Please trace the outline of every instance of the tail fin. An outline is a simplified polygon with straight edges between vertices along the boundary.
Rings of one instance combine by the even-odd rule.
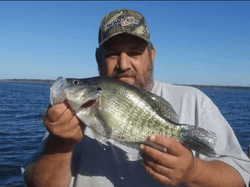
[[[184,146],[188,148],[198,152],[206,156],[210,157],[214,157],[216,154],[214,147],[217,140],[217,137],[215,133],[211,131],[209,131],[205,129],[189,125],[182,125],[183,133],[184,137],[185,137],[183,142],[182,142]]]

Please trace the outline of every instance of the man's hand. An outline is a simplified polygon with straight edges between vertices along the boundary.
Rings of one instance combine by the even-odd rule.
[[[149,136],[149,141],[150,141],[167,149],[166,153],[160,151],[151,147],[145,145],[141,145],[141,148],[143,160],[143,164],[146,171],[158,181],[164,184],[173,186],[181,184],[185,184],[191,187],[209,187],[213,186],[220,187],[244,187],[244,183],[243,179],[236,169],[229,165],[223,162],[215,160],[207,162],[193,156],[192,152],[186,148],[180,143],[171,138],[156,134]]]
[[[70,145],[74,146],[83,139],[84,135],[84,131],[86,126],[76,117],[74,112],[69,106],[67,102],[65,102],[61,104],[58,104],[48,109],[47,113],[45,116],[44,120],[44,124],[47,129],[50,133],[50,135],[55,143],[58,143],[57,142],[61,145]]]
[[[56,105],[48,109],[48,110],[44,117],[44,124],[47,129],[50,133],[49,137],[44,149],[43,153],[39,159],[35,161],[30,164],[25,172],[25,181],[28,186],[44,186],[48,187],[53,186],[69,186],[71,179],[72,175],[71,170],[71,164],[72,156],[75,145],[83,139],[84,135],[84,130],[86,126],[76,117],[74,112],[65,101],[64,103]]]
[[[196,168],[196,162],[194,157],[191,151],[186,148],[181,144],[172,138],[169,138],[158,134],[154,134],[149,137],[149,141],[150,141],[167,149],[167,153],[164,153],[158,150],[151,147],[145,145],[141,145],[141,149],[143,152],[143,164],[146,171],[158,181],[162,182],[163,184],[168,185],[174,186],[182,183],[182,184],[186,182],[189,178],[195,172]]]

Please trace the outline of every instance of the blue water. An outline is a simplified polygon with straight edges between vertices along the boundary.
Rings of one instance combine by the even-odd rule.
[[[45,131],[43,124],[43,114],[49,103],[49,89],[52,84],[39,84],[17,83],[12,83],[0,82],[0,187],[21,187],[25,186],[21,172],[20,167],[27,158],[34,153],[41,140],[44,135]],[[250,90],[226,90],[202,89],[202,91],[209,96],[218,107],[223,115],[227,119],[234,130],[243,150],[247,155],[247,147],[250,142]]]

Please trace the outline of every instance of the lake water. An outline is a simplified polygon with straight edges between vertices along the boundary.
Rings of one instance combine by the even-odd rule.
[[[25,186],[21,172],[20,167],[28,157],[34,153],[44,135],[45,131],[43,124],[43,114],[49,103],[49,90],[51,84],[14,83],[0,82],[0,187],[23,187]],[[218,107],[223,115],[228,121],[234,130],[237,137],[245,153],[247,154],[247,147],[250,142],[250,90],[226,90],[202,89],[202,91],[209,96]]]

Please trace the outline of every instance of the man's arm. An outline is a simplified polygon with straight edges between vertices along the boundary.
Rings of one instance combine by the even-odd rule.
[[[155,149],[145,145],[140,146],[143,153],[143,164],[147,172],[157,180],[167,185],[173,185],[184,184],[190,187],[226,187],[245,187],[244,182],[241,176],[234,168],[227,164],[219,161],[213,161],[207,162],[202,160],[198,158],[193,157],[192,152],[176,141],[174,139],[155,134],[154,136],[150,136],[149,140],[153,142],[166,148],[168,153],[163,153]]]
[[[67,103],[63,103],[50,108],[44,120],[44,124],[47,129],[50,133],[49,137],[44,149],[42,156],[34,162],[29,165],[24,174],[25,180],[27,186],[47,186],[45,187],[56,186],[58,187],[63,186],[69,186],[71,179],[71,163],[73,151],[76,144],[81,141],[84,136],[85,125],[80,122],[73,112],[69,107]]]

